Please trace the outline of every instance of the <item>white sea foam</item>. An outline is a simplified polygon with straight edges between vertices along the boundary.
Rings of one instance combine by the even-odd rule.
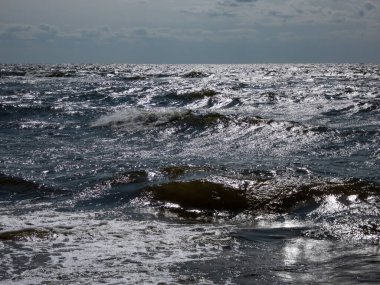
[[[157,126],[164,124],[181,117],[188,113],[190,111],[185,110],[170,108],[157,108],[153,109],[131,108],[127,108],[129,109],[120,110],[110,114],[101,117],[93,123],[92,122],[91,127],[103,127],[120,128],[133,129],[131,130],[149,128]]]
[[[10,230],[17,230],[27,227],[52,229],[55,234],[46,239],[31,239],[20,242],[20,248],[13,247],[12,251],[16,253],[27,262],[33,260],[33,256],[39,255],[40,259],[36,262],[34,267],[24,271],[21,275],[17,275],[17,269],[23,262],[12,259],[12,254],[5,253],[0,260],[0,265],[8,276],[17,276],[14,283],[9,280],[6,284],[39,284],[44,281],[48,280],[53,283],[60,283],[81,284],[86,283],[99,284],[103,282],[110,284],[149,284],[168,283],[173,284],[178,282],[175,275],[170,272],[171,267],[184,262],[203,260],[211,260],[220,254],[222,250],[222,245],[234,243],[227,237],[231,227],[227,225],[220,226],[198,225],[196,229],[191,225],[187,225],[154,221],[143,221],[131,220],[121,215],[119,219],[102,219],[104,212],[80,213],[56,213],[52,211],[39,211],[35,216],[32,212],[28,217],[4,216],[1,221],[3,226]],[[0,248],[4,246],[4,242],[0,240]],[[205,282],[210,285],[214,282]],[[56,272],[53,277],[52,271]]]

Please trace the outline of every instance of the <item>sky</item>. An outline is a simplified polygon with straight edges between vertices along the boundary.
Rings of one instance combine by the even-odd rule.
[[[360,63],[380,63],[380,0],[0,0],[0,63]]]

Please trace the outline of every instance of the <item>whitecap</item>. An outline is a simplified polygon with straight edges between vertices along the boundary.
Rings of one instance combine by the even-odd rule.
[[[122,128],[129,129],[133,130],[140,129],[152,128],[178,119],[184,116],[190,112],[185,110],[170,108],[156,108],[152,109],[134,108],[128,108],[123,110],[119,110],[111,114],[106,115],[101,117],[91,124],[91,127],[101,127]]]

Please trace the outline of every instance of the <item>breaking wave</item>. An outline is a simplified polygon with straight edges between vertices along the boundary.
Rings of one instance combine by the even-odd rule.
[[[151,110],[147,109],[129,108],[127,109],[118,111],[109,115],[106,115],[100,118],[90,125],[93,127],[100,127],[123,128],[136,130],[158,126],[165,124],[172,121],[177,120],[190,112],[186,110],[181,111],[181,110],[170,109],[166,108]]]

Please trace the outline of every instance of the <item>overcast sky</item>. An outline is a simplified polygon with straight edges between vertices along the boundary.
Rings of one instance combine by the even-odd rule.
[[[21,62],[40,63],[282,63],[319,62],[365,62],[380,63],[380,0],[0,0],[0,62],[15,63]]]

